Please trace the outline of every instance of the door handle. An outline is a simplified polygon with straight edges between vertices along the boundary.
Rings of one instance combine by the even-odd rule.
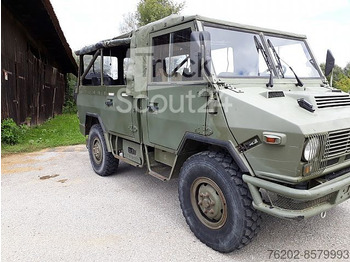
[[[147,107],[149,112],[152,113],[154,113],[159,110],[159,108],[158,103],[150,103]]]
[[[106,106],[108,106],[109,107],[113,105],[113,99],[107,99],[106,103],[105,101]]]

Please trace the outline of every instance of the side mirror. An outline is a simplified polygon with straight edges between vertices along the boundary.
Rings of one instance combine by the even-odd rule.
[[[325,75],[328,76],[332,71],[334,67],[335,63],[335,59],[330,50],[327,50],[326,60],[325,71]]]
[[[192,31],[194,32],[191,32],[190,41],[190,48],[191,54],[199,53],[200,51],[200,36],[201,32],[196,31]]]
[[[211,75],[211,48],[210,33],[205,31],[197,32],[199,31],[195,31],[191,33],[190,54],[190,59],[191,63],[194,72],[198,69],[197,74],[198,78],[202,76],[202,69],[204,69],[204,73],[209,76]]]

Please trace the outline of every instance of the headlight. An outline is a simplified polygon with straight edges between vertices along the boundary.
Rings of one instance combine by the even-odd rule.
[[[319,152],[320,146],[320,142],[318,138],[314,137],[307,140],[304,146],[303,155],[303,160],[308,162],[312,160],[316,157]]]

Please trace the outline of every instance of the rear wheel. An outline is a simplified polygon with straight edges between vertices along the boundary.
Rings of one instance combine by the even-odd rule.
[[[107,176],[112,174],[116,172],[119,164],[119,160],[115,158],[111,152],[108,152],[102,128],[99,124],[96,124],[91,127],[89,134],[88,141],[88,148],[90,160],[94,171],[101,176]]]
[[[260,227],[260,215],[252,206],[252,199],[246,184],[242,180],[240,171],[229,155],[223,153],[207,151],[195,155],[189,158],[184,164],[181,170],[179,178],[179,197],[182,210],[188,224],[193,232],[203,243],[216,250],[225,253],[238,249],[248,244],[257,233]]]

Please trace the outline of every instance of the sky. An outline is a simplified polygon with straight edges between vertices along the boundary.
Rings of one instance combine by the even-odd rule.
[[[327,48],[332,51],[337,65],[344,67],[350,62],[350,0],[232,0],[186,0],[185,7],[181,14],[186,15],[192,15],[196,14],[213,18],[239,23],[291,32],[306,35],[309,43],[318,63],[325,63]],[[119,26],[123,19],[123,15],[136,10],[137,3],[141,0],[83,0],[50,0],[65,36],[73,52],[87,45],[95,43],[101,40],[112,38],[119,35]]]

